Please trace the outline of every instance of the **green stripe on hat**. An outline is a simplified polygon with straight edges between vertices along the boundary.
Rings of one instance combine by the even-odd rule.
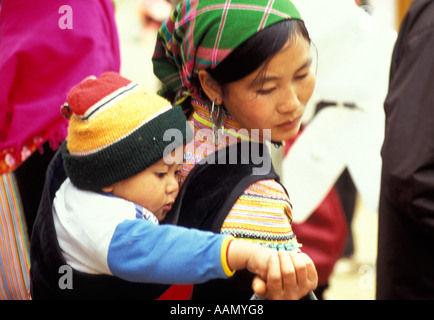
[[[188,143],[192,138],[193,134],[180,107],[175,107],[151,120],[127,137],[108,147],[100,151],[90,155],[84,156],[72,156],[67,149],[67,144],[63,145],[62,153],[65,169],[70,179],[75,186],[84,190],[99,191],[104,187],[133,176],[143,171],[150,166],[163,158],[165,151],[171,152],[176,148]]]

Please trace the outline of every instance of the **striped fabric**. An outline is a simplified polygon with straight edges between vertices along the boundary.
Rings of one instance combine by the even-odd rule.
[[[297,250],[300,246],[292,230],[291,224],[292,220],[292,205],[283,187],[274,180],[260,180],[249,187],[234,205],[225,220],[222,227],[221,232],[235,237],[253,241],[274,248],[289,250]],[[185,162],[180,174],[180,184],[184,182],[186,177],[196,163],[212,153],[219,147],[223,147],[232,143],[236,143],[238,139],[222,139],[220,144],[217,148],[212,139],[212,123],[210,113],[206,106],[195,100],[192,100],[194,111],[190,117],[194,127],[194,139],[185,147]],[[235,133],[240,133],[243,138],[248,139],[247,135],[243,136],[243,131],[229,114],[223,127],[227,137],[239,136]]]
[[[17,184],[13,173],[10,173],[1,175],[0,182],[0,256],[0,299],[4,300],[8,299],[21,300],[28,298],[30,261],[29,260],[29,246],[27,237],[27,233],[21,201]]]
[[[301,19],[299,12],[289,0],[186,0],[180,4],[159,31],[153,61],[155,73],[169,91],[178,92],[177,101],[181,102],[184,96],[192,93],[195,89],[192,79],[197,71],[215,67],[238,46],[257,32],[277,22],[287,19]]]
[[[226,218],[221,229],[221,233],[225,234],[229,234],[242,239],[249,240],[274,248],[288,250],[296,250],[299,246],[291,227],[292,215],[292,206],[282,186],[273,180],[262,180],[250,186],[238,200],[233,207]]]
[[[207,106],[201,102],[194,100],[194,111],[190,118],[190,123],[193,123],[194,140],[185,147],[184,165],[179,175],[181,183],[183,183],[187,175],[194,166],[194,165],[207,156],[213,153],[218,149],[237,142],[237,139],[248,140],[250,139],[249,134],[246,130],[242,130],[232,117],[228,114],[225,121],[224,127],[224,131],[217,147],[213,139],[212,126],[212,119]],[[215,111],[216,116],[217,111]]]
[[[86,87],[87,82],[83,82],[75,87],[71,91],[70,96],[72,101],[68,100],[70,107],[74,104],[74,108],[86,106],[89,107],[80,114],[75,113],[71,118],[68,133],[68,149],[71,155],[78,156],[85,156],[99,152],[126,138],[156,117],[171,109],[170,103],[156,94],[148,93],[136,83],[132,82],[128,83],[120,88],[116,88],[117,83],[113,79],[109,79],[108,85],[113,85],[109,89],[115,90],[106,96],[102,96],[100,100],[90,106],[88,101],[84,101],[84,96],[94,94],[88,89],[97,91],[96,85],[90,85]],[[101,77],[102,88],[105,84],[102,79],[108,78],[111,73],[104,73]],[[106,93],[102,91],[101,95]],[[117,77],[113,77],[117,81]],[[82,86],[85,88],[78,88]]]

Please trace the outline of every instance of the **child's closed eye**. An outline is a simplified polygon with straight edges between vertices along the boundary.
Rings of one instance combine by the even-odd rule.
[[[155,173],[158,178],[162,178],[166,176],[167,174],[167,172],[157,172]]]

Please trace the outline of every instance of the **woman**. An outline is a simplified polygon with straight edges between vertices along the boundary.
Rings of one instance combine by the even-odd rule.
[[[257,161],[262,160],[262,170],[270,158],[264,145],[267,140],[278,143],[294,136],[299,129],[305,107],[312,94],[315,82],[313,70],[309,36],[297,10],[290,1],[246,0],[231,1],[217,0],[189,0],[179,5],[160,30],[153,59],[155,73],[162,82],[166,93],[172,93],[174,104],[182,104],[194,126],[195,139],[185,148],[185,160],[181,180],[184,185],[173,213],[179,224],[233,235],[279,249],[298,251],[299,245],[291,229],[292,207],[287,194],[271,166],[261,171]],[[220,281],[195,287],[195,298],[250,298],[252,291],[243,281],[250,276],[242,273],[233,278],[234,283]],[[297,272],[304,269],[312,283],[316,283],[316,272],[307,272],[313,263],[305,254],[291,254]],[[237,157],[234,165],[225,165],[235,153]],[[307,292],[300,288],[298,298]],[[251,150],[247,157],[243,150]],[[201,160],[204,165],[196,166]]]

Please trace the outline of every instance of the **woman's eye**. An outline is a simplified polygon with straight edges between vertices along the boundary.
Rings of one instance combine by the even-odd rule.
[[[258,94],[265,95],[269,94],[274,91],[274,88],[269,88],[271,89],[259,89],[257,92]]]
[[[298,80],[301,80],[305,78],[309,75],[309,72],[303,74],[297,75],[294,77]]]
[[[156,174],[158,178],[162,178],[168,173],[164,172],[157,172]]]

